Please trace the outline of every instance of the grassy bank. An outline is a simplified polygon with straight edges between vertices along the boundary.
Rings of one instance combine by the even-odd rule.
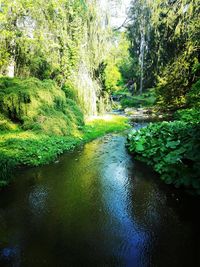
[[[49,163],[55,160],[63,152],[69,150],[82,143],[86,142],[110,132],[124,130],[127,126],[126,119],[115,116],[107,116],[94,118],[90,120],[85,121],[83,112],[82,112],[77,94],[73,89],[66,84],[60,88],[53,80],[39,80],[35,78],[26,78],[28,79],[1,77],[0,80],[0,171],[0,187],[7,185],[12,175],[12,171],[17,167],[22,166],[36,166]]]
[[[74,148],[74,147],[111,132],[116,132],[125,130],[128,126],[126,118],[120,116],[116,116],[106,115],[108,116],[99,117],[88,119],[82,129],[78,131],[73,135],[62,136],[54,135],[47,135],[40,132],[35,132],[30,130],[26,131],[19,129],[15,129],[11,131],[0,131],[0,167],[1,171],[0,176],[0,188],[8,184],[12,176],[12,172],[16,167],[23,166],[37,166],[49,163],[56,160],[57,157],[64,152]]]

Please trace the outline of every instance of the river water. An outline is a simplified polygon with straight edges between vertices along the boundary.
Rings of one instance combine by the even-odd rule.
[[[102,267],[114,266],[119,267],[127,266],[134,267],[169,267],[200,266],[200,236],[198,214],[199,201],[193,197],[182,194],[178,191],[162,183],[150,169],[140,163],[135,162],[125,149],[126,136],[111,134],[91,142],[76,150],[62,156],[57,163],[37,168],[22,170],[16,173],[16,181],[11,186],[0,193],[0,266],[15,266],[38,267],[42,266],[55,267],[77,267],[81,266]]]

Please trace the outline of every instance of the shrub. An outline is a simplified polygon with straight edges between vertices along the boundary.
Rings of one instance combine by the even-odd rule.
[[[195,189],[200,194],[200,123],[188,123],[180,121],[175,121],[173,122],[166,122],[151,124],[147,127],[136,131],[134,130],[129,136],[129,150],[136,155],[137,159],[144,161],[153,167],[157,172],[161,174],[161,179],[165,181],[168,184],[173,184],[177,187],[183,186]]]
[[[190,106],[194,106],[198,108],[200,108],[200,78],[192,87],[191,91],[188,93],[186,97],[187,103]]]
[[[136,108],[141,106],[141,102],[135,101],[135,99],[131,97],[124,97],[126,98],[122,98],[122,101],[121,99],[120,103],[123,109],[129,107],[136,107]]]
[[[190,108],[192,109],[188,109],[178,110],[175,114],[175,119],[180,120],[187,122],[192,122],[190,121],[198,123],[200,120],[200,110],[196,108]]]
[[[66,102],[67,110],[71,111],[71,113],[74,119],[76,124],[79,126],[83,126],[84,124],[84,118],[83,113],[79,106],[76,103],[76,102],[70,99],[67,99]]]
[[[104,72],[105,80],[105,88],[107,92],[112,92],[116,91],[120,89],[120,84],[123,84],[122,77],[120,72],[117,66],[113,65],[115,64],[108,63],[105,68]]]
[[[64,92],[67,99],[71,99],[77,102],[78,100],[77,92],[76,91],[72,84],[70,84],[69,82],[65,84],[62,88],[62,89]]]

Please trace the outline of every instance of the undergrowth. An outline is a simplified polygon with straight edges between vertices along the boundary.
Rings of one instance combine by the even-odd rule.
[[[173,184],[177,187],[183,187],[194,190],[200,195],[200,126],[199,122],[194,123],[183,121],[175,121],[173,122],[152,123],[148,126],[137,131],[133,130],[128,139],[129,139],[128,145],[130,152],[136,155],[136,158],[145,162],[150,165],[161,175],[161,179],[168,184]]]

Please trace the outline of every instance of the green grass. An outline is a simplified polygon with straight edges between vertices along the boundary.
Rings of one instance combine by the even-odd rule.
[[[108,115],[110,116],[97,117],[87,121],[85,125],[80,131],[76,131],[76,134],[72,135],[63,136],[53,135],[46,135],[42,133],[31,131],[17,130],[19,131],[4,131],[0,132],[0,169],[3,170],[0,174],[0,187],[4,186],[8,184],[11,177],[11,171],[15,168],[21,166],[37,166],[49,163],[55,161],[58,156],[64,152],[74,148],[74,147],[91,140],[104,135],[106,133],[123,131],[129,127],[126,118],[119,116],[112,116]]]

